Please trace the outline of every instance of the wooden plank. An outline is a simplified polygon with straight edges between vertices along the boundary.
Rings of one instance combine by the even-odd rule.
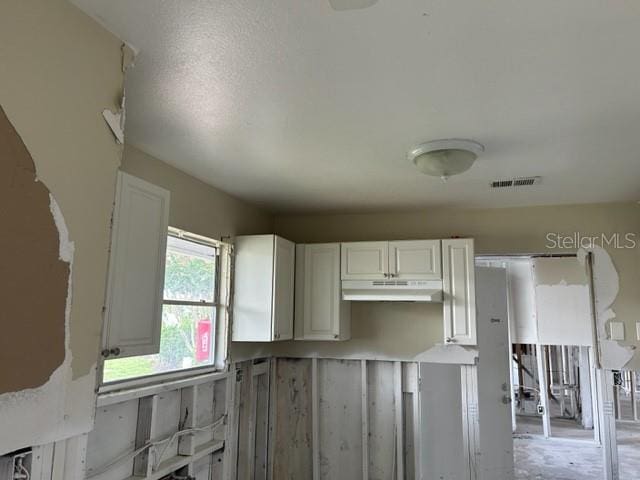
[[[361,384],[358,380],[361,374],[361,366],[359,361],[330,360],[318,360],[318,368],[319,416],[322,420],[319,425],[319,439],[320,479],[333,480],[337,478],[346,478],[353,479],[362,477],[361,460],[362,456],[361,415]]]
[[[394,385],[394,363],[385,361],[368,361],[367,366],[367,391],[368,403],[367,407],[368,427],[367,448],[369,452],[368,467],[369,480],[387,480],[395,477],[396,473],[394,467],[396,463],[396,445],[394,439],[395,422]]]
[[[241,371],[235,363],[231,365],[232,375],[227,378],[227,398],[226,407],[228,416],[225,435],[226,441],[223,460],[222,475],[223,480],[235,480],[240,477],[237,476],[238,452],[238,437],[240,425],[239,416],[239,409],[241,382],[238,374],[236,373]]]
[[[461,366],[462,394],[463,422],[463,428],[464,452],[468,462],[468,478],[471,480],[477,480],[479,477],[479,429],[478,406],[477,375],[477,367],[473,366]]]
[[[267,453],[267,479],[273,480],[274,476],[274,463],[276,439],[275,437],[277,420],[278,418],[276,405],[277,399],[277,358],[272,358],[269,362],[269,402],[268,409],[269,415],[268,430]],[[284,410],[285,414],[289,414],[289,410]]]
[[[395,410],[395,428],[394,432],[396,443],[395,449],[396,459],[396,479],[401,480],[405,479],[404,472],[404,449],[403,414],[402,383],[402,373],[401,362],[394,362],[394,402]]]
[[[403,363],[403,388],[405,400],[404,406],[405,450],[405,475],[407,480],[421,480],[421,434],[420,430],[421,420],[421,416],[419,398],[419,381],[418,365],[415,363]]]
[[[314,435],[312,431],[312,361],[307,359],[287,359],[279,358],[275,365],[275,404],[273,409],[285,414],[277,414],[274,428],[275,432],[274,459],[274,467],[273,480],[293,480],[313,478],[313,442]]]
[[[142,447],[155,437],[155,418],[157,410],[158,396],[153,394],[153,396],[140,398],[138,402],[137,426],[135,440],[135,449]],[[134,476],[149,476],[152,472],[152,458],[148,448],[134,458],[133,472]]]
[[[600,419],[604,464],[604,480],[619,480],[619,470],[617,446],[616,427],[614,397],[614,389],[613,372],[608,370],[598,369],[596,377],[597,381],[598,398],[600,406]]]
[[[51,480],[51,474],[53,466],[53,456],[54,444],[50,443],[39,446],[34,446],[32,449],[31,480]]]
[[[197,447],[193,456],[181,456],[177,455],[171,458],[165,460],[160,463],[155,471],[150,473],[146,476],[134,475],[126,478],[125,480],[159,480],[169,475],[173,472],[182,468],[198,460],[224,448],[224,441],[220,441],[216,440]]]
[[[247,430],[248,428],[246,457],[247,463],[247,478],[253,479],[255,475],[255,459],[256,437],[256,422],[257,406],[258,402],[257,397],[257,381],[253,374],[253,365],[251,365],[249,370],[250,375],[247,379],[247,383],[249,384],[248,411],[248,421]]]
[[[255,437],[254,467],[253,480],[267,480],[268,448],[268,433],[269,411],[269,373],[267,367],[264,372],[253,377],[256,386],[255,390],[256,398]]]
[[[171,392],[164,392],[157,395],[157,402],[153,422],[151,440],[156,441],[159,439],[168,439],[179,430],[180,410],[180,400],[181,402],[180,390],[176,390]],[[168,442],[153,448],[150,452],[155,453],[151,456],[152,472],[157,465],[166,459],[174,457],[178,454],[178,440],[172,442]]]
[[[549,438],[551,434],[550,413],[548,391],[549,380],[547,372],[548,372],[547,348],[539,344],[536,344],[536,354],[537,368],[539,379],[540,402],[544,411],[542,416],[543,426],[543,433],[545,438]]]
[[[180,390],[181,399],[179,429],[180,430],[196,427],[196,421],[197,409],[196,411],[197,386],[190,386]],[[183,435],[178,440],[178,455],[193,455],[195,448],[195,440],[193,435]]]
[[[318,359],[313,357],[312,362],[312,433],[312,480],[320,480],[320,443],[319,420],[319,384]]]
[[[367,368],[367,360],[361,360],[361,396],[362,400],[361,404],[362,414],[362,476],[363,480],[369,480],[369,451],[368,447],[369,443],[369,426],[368,417],[369,413],[368,404],[368,391]]]
[[[110,470],[103,475],[94,476],[104,465],[126,453],[135,450],[136,440],[137,420],[139,408],[139,399],[126,402],[96,408],[94,428],[88,436],[86,463],[87,475],[94,480],[115,480],[132,475],[134,460],[131,458],[113,466]]]
[[[249,416],[251,405],[251,398],[250,393],[252,382],[252,378],[250,374],[250,361],[240,363],[240,374],[241,379],[239,387],[238,412],[238,420],[237,424],[238,436],[237,475],[237,480],[245,480],[250,478],[248,467],[249,467],[249,454],[248,450],[249,442],[249,429],[250,421]]]
[[[134,382],[126,387],[116,384],[101,388],[101,392],[98,394],[97,405],[99,407],[150,396],[164,392],[172,391],[194,385],[221,380],[225,380],[231,373],[226,371],[222,372],[217,371],[204,374],[169,380],[151,385],[139,386]],[[185,372],[180,372],[183,377]],[[113,391],[117,388],[121,389]]]

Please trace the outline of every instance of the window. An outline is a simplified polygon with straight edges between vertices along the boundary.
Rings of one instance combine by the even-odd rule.
[[[200,367],[210,367],[217,363],[216,359],[224,358],[227,352],[217,352],[216,349],[226,349],[226,340],[216,336],[226,336],[226,326],[217,324],[219,320],[224,323],[225,319],[219,319],[220,294],[229,290],[220,286],[229,275],[221,275],[221,254],[222,244],[177,230],[171,229],[167,241],[161,328],[159,353],[116,359],[109,359],[104,362],[103,379],[104,383]]]

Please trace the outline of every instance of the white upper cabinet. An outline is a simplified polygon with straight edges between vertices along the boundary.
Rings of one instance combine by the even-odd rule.
[[[442,249],[444,309],[444,328],[445,342],[450,344],[473,345],[477,344],[476,321],[474,248],[473,239],[451,239],[442,241]]]
[[[252,341],[263,342],[293,339],[294,282],[295,246],[292,242],[274,235],[238,236],[235,241],[234,299],[233,306],[233,320],[232,341]]]
[[[391,278],[419,280],[417,279],[434,280],[442,278],[441,267],[441,255],[440,240],[418,240],[414,241],[389,241],[389,273]]]
[[[116,358],[157,353],[159,349],[162,312],[162,301],[170,196],[168,191],[123,172],[118,175],[113,223],[103,342],[104,357]]]
[[[350,303],[342,300],[340,279],[341,271],[340,266],[341,262],[340,243],[331,243],[327,244],[296,245],[296,259],[295,338],[299,340],[346,340],[350,338]]]
[[[374,280],[385,279],[438,280],[442,278],[441,267],[441,240],[412,240],[408,241],[354,242],[342,243],[342,267],[341,280]]]
[[[367,280],[384,279],[388,277],[388,242],[382,241],[380,242],[360,242],[342,243],[341,276],[342,280]]]

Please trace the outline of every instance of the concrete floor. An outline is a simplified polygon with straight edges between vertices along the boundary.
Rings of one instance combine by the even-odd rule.
[[[541,435],[542,431],[541,422],[538,418],[518,417],[518,427],[514,440],[515,480],[603,480],[603,468],[602,449],[591,441],[593,432],[574,427],[571,421],[556,419],[552,420],[552,435],[557,435],[563,438],[544,439]],[[618,422],[617,428],[620,480],[634,480],[640,478],[640,424]]]

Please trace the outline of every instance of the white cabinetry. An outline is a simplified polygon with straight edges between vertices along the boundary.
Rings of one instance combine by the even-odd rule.
[[[339,243],[296,245],[296,286],[295,309],[295,340],[346,340],[350,338],[350,302],[342,300],[341,289],[340,268],[341,258]],[[376,252],[376,248],[372,250],[362,250],[367,256],[371,251]]]
[[[442,278],[441,273],[441,257],[440,240],[415,240],[411,241],[351,242],[342,244],[342,280],[375,280],[391,278],[418,280],[434,280]]]
[[[294,280],[295,246],[292,242],[274,235],[257,235],[253,236],[238,236],[235,241],[235,266],[232,341],[250,341],[263,342],[293,339]]]
[[[442,241],[442,265],[444,304],[444,334],[446,343],[465,345],[473,345],[477,344],[476,321],[474,249],[473,239],[451,239]]]
[[[388,242],[383,241],[379,242],[360,242],[342,243],[342,249],[341,276],[342,280],[370,280],[383,279],[387,278],[389,273],[388,264]]]
[[[389,241],[389,273],[391,277],[402,279],[410,279],[414,280],[421,279],[429,280],[442,278],[441,269],[441,244],[440,240],[418,240],[410,241]]]
[[[118,176],[112,234],[103,340],[103,357],[124,357],[158,353],[160,345],[160,339],[166,246],[168,226],[170,195],[168,191],[121,171]]]

